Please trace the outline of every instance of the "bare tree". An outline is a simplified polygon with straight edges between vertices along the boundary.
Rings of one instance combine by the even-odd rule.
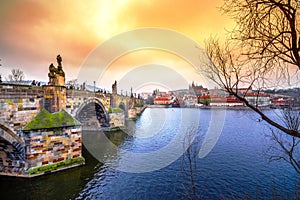
[[[201,194],[199,188],[196,183],[197,173],[199,169],[198,168],[197,163],[198,153],[200,142],[199,136],[195,135],[196,131],[195,128],[190,128],[187,132],[183,142],[183,148],[187,150],[185,152],[182,156],[181,163],[181,172],[182,172],[188,177],[188,181],[186,183],[182,183],[182,187],[184,192],[184,199],[196,200]]]
[[[299,0],[225,0],[225,2],[221,9],[224,13],[229,15],[234,19],[237,24],[236,28],[231,33],[232,38],[241,42],[242,49],[242,53],[246,55],[251,59],[262,60],[265,64],[276,61],[281,61],[295,65],[300,69],[300,37],[299,28],[300,18],[299,14],[300,2]]]
[[[271,139],[277,144],[271,147],[270,147],[272,154],[270,154],[270,160],[284,160],[291,164],[296,171],[300,174],[300,156],[299,152],[300,132],[299,126],[300,122],[300,115],[299,111],[293,111],[291,107],[283,111],[280,117],[280,121],[271,118],[256,104],[250,103],[245,97],[246,93],[240,93],[239,88],[242,86],[246,86],[250,92],[250,88],[255,88],[257,96],[272,82],[271,77],[275,69],[261,64],[260,62],[252,62],[250,61],[245,65],[244,59],[240,59],[245,56],[236,54],[235,49],[230,47],[229,43],[224,44],[223,46],[215,39],[211,39],[206,46],[208,61],[201,66],[201,70],[205,72],[207,77],[208,77],[228,92],[228,93],[244,103],[248,107],[260,115],[261,119],[267,122],[271,127]],[[283,77],[279,80],[285,80]],[[276,78],[274,81],[278,81]]]
[[[207,40],[205,49],[207,58],[198,69],[201,73],[205,73],[207,77],[236,98],[241,101],[248,107],[260,115],[261,119],[267,122],[272,127],[272,140],[276,143],[278,148],[283,154],[277,157],[272,155],[271,160],[280,158],[287,161],[300,173],[299,163],[300,155],[296,153],[300,136],[299,126],[300,118],[291,111],[282,113],[281,117],[281,121],[277,121],[266,115],[257,103],[249,102],[246,97],[248,91],[254,89],[257,99],[264,89],[285,85],[299,75],[300,63],[300,23],[300,14],[299,16],[300,2],[297,0],[226,0],[221,10],[225,13],[229,15],[236,21],[237,25],[235,29],[230,33],[230,39],[223,43],[214,37]],[[249,89],[245,92],[241,93],[239,89],[241,87]]]
[[[250,108],[259,114],[261,118],[274,127],[291,136],[300,137],[299,130],[294,130],[275,122],[268,117],[259,109],[257,105],[250,104],[243,95],[239,93],[239,87],[255,88],[258,95],[261,90],[286,82],[291,75],[288,64],[296,66],[300,69],[300,58],[299,54],[300,48],[300,23],[300,18],[299,13],[300,3],[296,0],[225,0],[222,10],[227,14],[232,16],[238,26],[232,31],[231,35],[233,40],[225,42],[223,45],[216,39],[212,38],[207,41],[206,46],[206,51],[209,61],[200,66],[199,70],[204,70],[207,76],[230,94],[243,102]]]
[[[24,80],[25,76],[23,71],[19,69],[13,69],[12,68],[11,73],[8,77],[10,81],[14,81],[19,82]]]
[[[287,135],[283,135],[279,132],[275,130],[271,129],[271,139],[275,144],[276,145],[271,145],[267,153],[268,154],[271,161],[276,160],[283,160],[290,164],[296,171],[296,172],[300,174],[300,161],[299,163],[300,151],[299,146],[298,146],[300,142],[300,138],[296,137],[291,137]],[[283,115],[282,122],[290,129],[299,130],[300,126],[300,112],[299,112],[289,109],[282,111],[282,117]]]
[[[206,50],[208,61],[203,63],[199,69],[200,71],[205,73],[208,78],[212,80],[222,88],[223,88],[231,95],[232,95],[242,102],[248,107],[260,115],[260,117],[272,126],[291,136],[299,137],[300,139],[300,134],[299,130],[295,130],[281,124],[268,117],[259,107],[259,106],[251,103],[244,97],[248,92],[240,93],[239,88],[246,86],[248,89],[253,88],[256,90],[257,98],[262,90],[266,89],[272,81],[272,76],[276,68],[272,65],[264,65],[264,63],[253,61],[245,61],[243,55],[238,55],[235,49],[230,46],[228,42],[222,46],[219,41],[215,39],[210,39],[207,43]],[[274,81],[278,82],[277,77]],[[284,80],[282,77],[280,80]]]

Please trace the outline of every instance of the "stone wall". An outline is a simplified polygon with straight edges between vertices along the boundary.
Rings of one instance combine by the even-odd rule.
[[[68,128],[58,128],[50,130],[41,130],[24,132],[24,136],[26,147],[26,166],[28,169],[44,165],[51,164],[68,160],[68,159],[80,157],[82,156],[82,132],[81,127],[70,127]]]
[[[124,127],[125,125],[125,117],[124,112],[119,112],[121,113],[109,113],[110,125],[110,127]]]
[[[137,116],[137,112],[135,111],[138,111],[134,108],[132,108],[128,110],[128,118],[131,119],[135,119]]]
[[[142,107],[138,107],[132,108],[128,110],[128,119],[135,119],[143,112],[146,107],[144,106]]]
[[[51,113],[57,112],[63,109],[65,110],[66,108],[66,101],[67,103],[66,96],[66,87],[62,86],[56,86],[46,85],[48,86],[44,86],[44,108],[50,112]]]
[[[20,130],[29,121],[42,109],[43,103],[43,99],[41,95],[43,94],[41,87],[20,87],[16,88],[10,87],[6,87],[2,86],[0,89],[0,124],[5,124],[12,128],[16,130]]]

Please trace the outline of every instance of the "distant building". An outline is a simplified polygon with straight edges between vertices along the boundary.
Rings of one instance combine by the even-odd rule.
[[[172,99],[171,99],[168,97],[158,97],[154,99],[154,104],[157,105],[168,105],[172,103]]]
[[[184,105],[187,107],[194,107],[198,102],[198,97],[195,95],[185,95],[183,98]]]
[[[152,93],[148,92],[144,92],[140,93],[141,98],[145,100],[149,99],[148,98],[148,96],[152,96]]]
[[[176,97],[183,98],[183,97],[185,94],[189,94],[190,92],[190,90],[188,89],[182,89],[178,90],[172,91],[172,94],[176,96]]]
[[[293,103],[293,99],[291,97],[280,95],[274,95],[271,99],[270,97],[271,105],[272,106],[276,108],[283,108],[291,106]]]
[[[225,107],[229,107],[244,106],[243,102],[242,102],[234,97],[232,96],[225,96],[211,95],[208,95],[200,97],[200,103],[207,106]]]
[[[220,89],[214,88],[216,89],[212,89],[208,90],[208,93],[211,95],[224,96],[228,96],[228,92],[224,89]]]
[[[262,93],[261,94],[257,94],[251,93],[252,94],[247,94],[246,93],[245,98],[251,105],[261,107],[269,107],[271,105],[270,96],[266,94]]]
[[[197,96],[199,97],[205,95],[209,94],[208,93],[208,89],[203,87],[202,85],[198,86],[194,84],[194,83],[193,81],[192,85],[189,86],[189,91],[193,93]]]
[[[241,94],[252,94],[253,92],[252,87],[248,87],[250,88],[238,88],[238,93]]]

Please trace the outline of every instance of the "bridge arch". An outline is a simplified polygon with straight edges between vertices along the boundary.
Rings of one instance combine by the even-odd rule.
[[[83,124],[84,128],[91,127],[95,128],[96,127],[104,127],[109,126],[109,115],[101,101],[97,98],[96,97],[92,97],[83,102],[76,112],[75,117],[78,120]]]
[[[4,138],[6,140],[12,144],[15,143],[21,144],[19,145],[24,146],[25,144],[24,140],[20,137],[19,136],[17,133],[7,126],[6,126],[2,124],[0,124],[0,137]]]
[[[118,107],[124,111],[125,117],[128,117],[128,105],[126,104],[129,104],[125,101],[126,102],[121,101],[121,103],[120,101]]]
[[[8,127],[2,124],[0,124],[0,169],[1,173],[10,173],[8,174],[14,173],[18,174],[18,173],[22,174],[25,170],[25,161],[26,157],[25,152],[25,143],[23,139],[14,131]]]
[[[120,102],[118,107],[124,111],[126,110],[126,106],[125,106],[124,102]]]

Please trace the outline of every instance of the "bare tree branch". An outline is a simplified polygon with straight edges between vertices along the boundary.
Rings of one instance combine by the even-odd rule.
[[[275,144],[268,150],[269,158],[270,161],[283,160],[288,163],[294,168],[296,172],[300,174],[300,169],[299,150],[299,146],[300,139],[296,137],[294,137],[288,136],[284,137],[279,133],[274,130],[271,130],[272,136],[271,134],[271,139]],[[278,145],[280,148],[275,147]],[[286,114],[289,115],[291,114]]]
[[[237,25],[235,29],[231,34],[231,38],[242,42],[243,50],[243,54],[248,56],[249,58],[254,59],[263,60],[267,58],[280,58],[280,60],[287,62],[296,66],[300,69],[300,52],[299,54],[300,46],[299,21],[300,20],[299,13],[300,2],[297,0],[226,0],[221,10],[226,14],[232,17],[236,21]]]
[[[13,69],[12,68],[11,73],[8,77],[10,81],[14,81],[19,82],[23,80],[24,80],[25,76],[23,71],[19,69]]]
[[[260,108],[256,105],[251,104],[245,97],[246,93],[244,94],[240,94],[238,89],[242,86],[246,86],[248,88],[255,87],[257,91],[257,97],[262,89],[267,87],[266,83],[268,79],[272,74],[274,69],[272,65],[268,66],[265,65],[260,62],[252,62],[245,63],[240,55],[235,55],[234,49],[230,48],[230,44],[226,42],[223,47],[217,39],[209,39],[206,45],[206,51],[209,61],[202,63],[199,69],[202,73],[204,72],[207,76],[209,78],[222,88],[224,88],[228,93],[244,103],[248,107],[260,115],[262,119],[272,126],[276,128],[289,135],[300,138],[300,132],[290,127],[287,127],[280,124],[271,119],[260,110]]]
[[[290,83],[292,77],[300,73],[300,13],[299,15],[300,4],[300,0],[225,0],[221,10],[226,14],[232,17],[235,21],[237,25],[234,30],[230,33],[230,39],[222,43],[217,38],[211,38],[207,40],[205,49],[206,51],[207,59],[201,63],[198,69],[200,73],[205,75],[223,89],[254,111],[275,130],[272,130],[272,140],[277,144],[278,150],[283,154],[277,155],[272,155],[270,159],[277,160],[284,160],[292,165],[297,172],[300,173],[299,158],[300,154],[296,153],[300,138],[300,133],[299,129],[300,121],[300,114],[295,113],[290,110],[283,111],[280,122],[276,121],[265,114],[258,105],[258,98],[263,89],[272,88],[279,85]],[[255,90],[256,99],[252,102],[247,101],[246,95],[251,89]],[[243,94],[238,91],[241,87],[249,89]],[[296,67],[297,71],[294,75],[290,72],[291,67]]]

